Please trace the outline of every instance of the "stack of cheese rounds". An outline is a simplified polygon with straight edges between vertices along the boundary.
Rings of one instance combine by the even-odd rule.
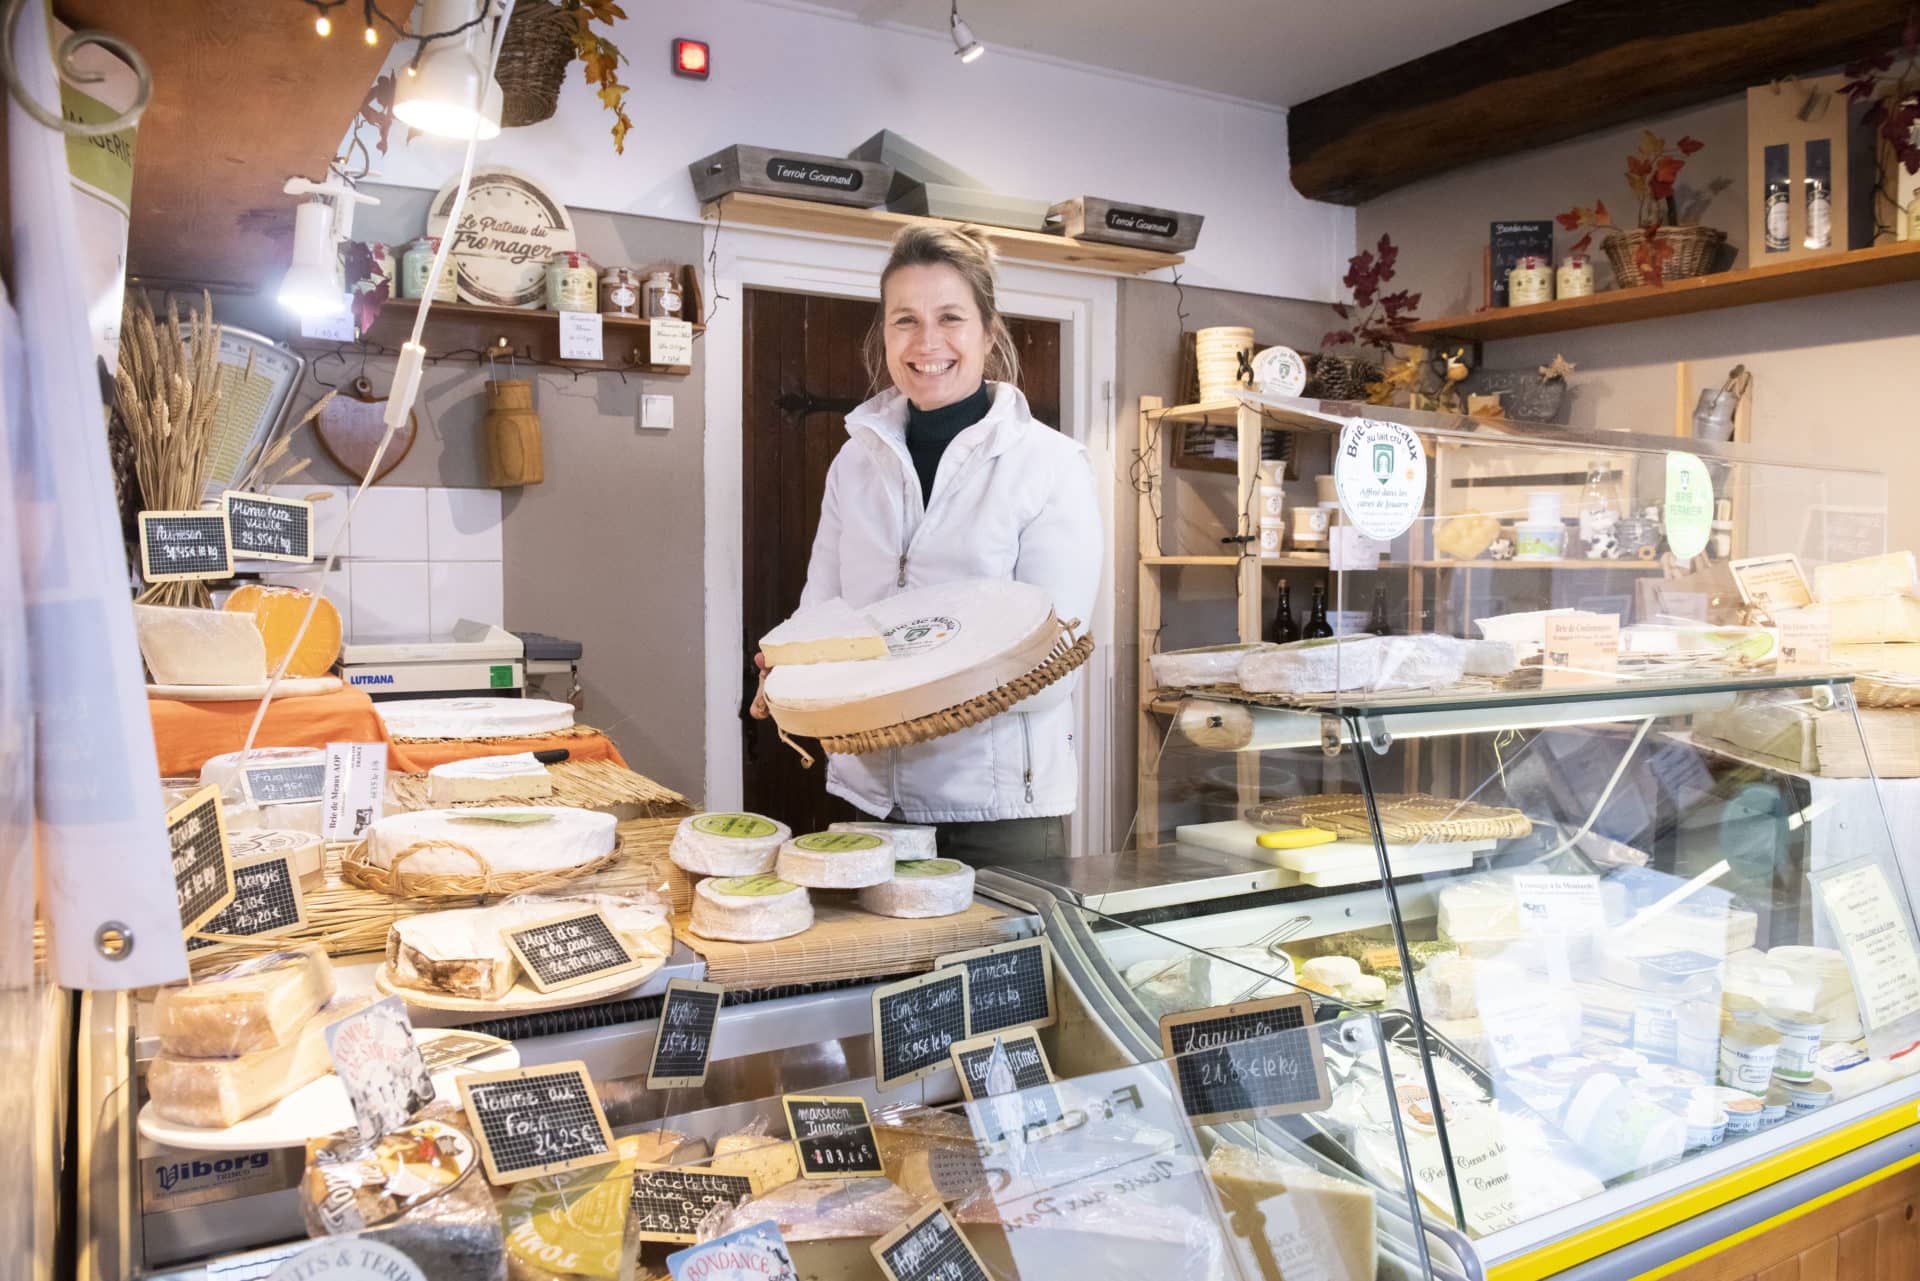
[[[893,878],[895,865],[892,842],[886,837],[867,832],[832,831],[805,835],[784,843],[777,857],[775,871],[780,878],[804,887],[820,889],[856,889],[875,885]]]
[[[891,842],[893,857],[896,861],[909,861],[936,857],[936,830],[933,826],[875,821],[842,821],[829,823],[829,831],[869,833],[887,838]]]
[[[896,863],[892,879],[861,889],[858,902],[863,909],[877,915],[900,918],[924,918],[951,915],[964,911],[972,903],[974,872],[971,867],[952,859],[932,858]]]
[[[756,813],[703,813],[681,821],[669,848],[669,859],[684,870],[702,876],[745,876],[772,871],[777,854],[793,834],[786,825]]]

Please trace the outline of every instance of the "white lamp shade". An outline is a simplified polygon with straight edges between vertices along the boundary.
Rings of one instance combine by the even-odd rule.
[[[298,205],[292,261],[278,292],[279,301],[297,314],[316,317],[339,315],[345,308],[345,297],[333,233],[333,207],[327,200],[310,200]]]
[[[481,66],[465,40],[434,41],[413,74],[398,77],[393,115],[405,124],[429,134],[461,140],[496,137],[499,132],[500,91],[496,83],[489,81],[483,94]]]

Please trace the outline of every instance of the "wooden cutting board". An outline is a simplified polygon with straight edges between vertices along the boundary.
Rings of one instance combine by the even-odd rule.
[[[367,378],[356,378],[347,391],[332,398],[315,419],[314,431],[328,456],[356,480],[366,475],[384,431],[388,397],[376,397]],[[392,472],[410,451],[417,432],[417,413],[410,412],[407,422],[398,429],[381,460],[379,474],[371,478],[376,482]]]

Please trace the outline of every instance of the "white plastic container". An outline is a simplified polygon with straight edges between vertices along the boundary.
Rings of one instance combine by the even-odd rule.
[[[1551,523],[1524,522],[1516,526],[1516,559],[1522,561],[1550,561],[1562,558],[1564,551],[1565,528],[1557,520]]]
[[[1775,1007],[1766,1010],[1765,1023],[1779,1036],[1779,1049],[1771,1071],[1775,1078],[1786,1083],[1799,1083],[1814,1080],[1825,1022],[1803,1010],[1792,1010]]]

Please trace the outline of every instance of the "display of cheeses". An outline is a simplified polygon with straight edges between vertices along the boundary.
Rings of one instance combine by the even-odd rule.
[[[767,677],[766,697],[774,718],[787,732],[816,736],[848,735],[897,725],[956,706],[1032,673],[1045,662],[1062,635],[1048,592],[1029,584],[1003,580],[968,579],[912,590],[874,602],[863,610],[885,639],[886,657],[774,667]]]
[[[523,897],[484,907],[457,909],[398,918],[390,928],[386,945],[387,975],[396,986],[472,1000],[499,1000],[513,989],[520,967],[505,943],[505,931],[600,907],[634,955],[644,958],[666,958],[672,951],[671,929],[660,906],[608,896],[585,895],[576,897]],[[632,974],[636,984],[646,975]]]
[[[267,652],[262,634],[251,615],[214,610],[135,604],[133,608],[138,644],[154,683],[165,686],[220,686],[256,684],[268,679]]]
[[[929,825],[874,821],[838,821],[829,824],[828,830],[836,832],[865,832],[884,837],[892,843],[893,856],[896,861],[907,861],[935,857],[937,852],[936,829]]]
[[[324,882],[325,857],[323,844],[319,836],[307,831],[260,828],[229,832],[229,848],[233,862],[237,865],[260,858],[286,854],[297,880],[305,890],[319,889]]]
[[[187,985],[162,987],[154,1002],[156,1032],[162,1052],[189,1058],[238,1056],[286,1045],[297,1030],[336,994],[333,966],[323,951],[314,947],[272,953]]]
[[[154,1108],[163,1119],[179,1124],[207,1128],[225,1128],[277,1102],[333,1069],[325,1034],[326,1026],[372,1003],[370,996],[341,997],[299,1023],[283,1043],[229,1057],[190,1057],[163,1051],[148,1064],[147,1086]]]
[[[682,869],[703,876],[746,876],[771,871],[779,850],[793,833],[785,824],[758,814],[742,813],[705,813],[682,820],[669,847],[669,859]]]
[[[952,915],[964,911],[972,902],[974,878],[973,868],[955,860],[936,858],[895,863],[893,879],[862,889],[859,893],[860,908],[877,915],[902,918],[922,918]]]
[[[891,839],[868,832],[828,832],[799,836],[782,844],[776,860],[775,874],[782,879],[811,889],[855,889],[876,885],[893,877],[896,862]]]
[[[202,764],[199,777],[202,785],[218,785],[222,790],[223,815],[230,832],[251,828],[279,828],[321,834],[324,808],[318,799],[303,801],[250,800],[241,778],[245,770],[326,767],[325,749],[305,747],[256,747],[250,752],[228,752],[211,757]]]
[[[397,868],[402,877],[437,876],[468,876],[485,871],[494,873],[551,871],[578,867],[606,856],[616,847],[616,819],[610,814],[573,808],[531,806],[420,811],[384,816],[372,823],[367,836],[367,861],[379,868]]]
[[[887,642],[876,625],[863,614],[838,597],[801,609],[762,638],[761,651],[769,667],[882,658],[888,654]]]
[[[476,739],[546,735],[569,729],[574,725],[574,708],[568,703],[528,698],[501,697],[497,698],[434,698],[402,699],[375,703],[375,709],[391,737],[414,739]]]
[[[551,773],[531,752],[505,755],[475,757],[434,766],[428,771],[429,801],[440,806],[502,800],[533,800],[548,797],[554,792]]]
[[[739,942],[772,941],[803,932],[812,925],[813,915],[807,890],[769,873],[751,875],[707,878],[696,884],[689,925],[693,933],[703,938]]]

